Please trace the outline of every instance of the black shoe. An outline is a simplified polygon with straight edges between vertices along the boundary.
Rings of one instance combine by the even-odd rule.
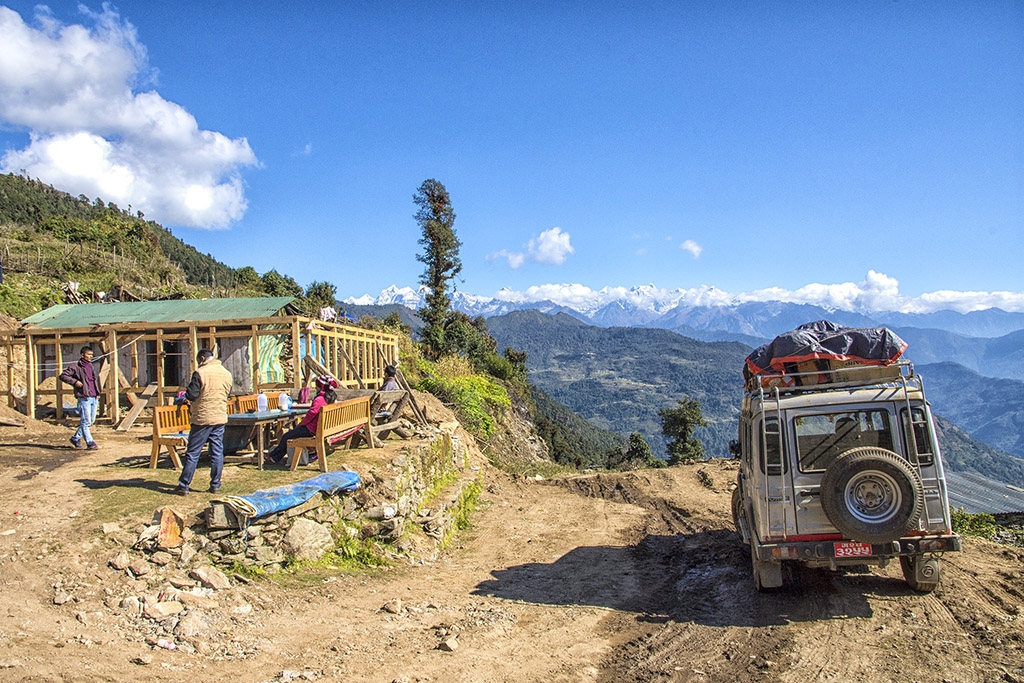
[[[69,441],[74,449],[79,449],[81,445],[81,440],[73,437],[69,439]]]
[[[218,493],[220,487],[218,486],[213,486],[211,485],[208,490],[209,494],[214,494]]]
[[[189,493],[189,489],[179,486],[173,491],[173,495],[183,496],[187,496]]]

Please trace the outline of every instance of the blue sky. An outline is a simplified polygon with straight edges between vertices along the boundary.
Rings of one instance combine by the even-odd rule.
[[[412,197],[423,179],[444,182],[453,200],[464,268],[458,289],[480,295],[545,286],[707,288],[759,298],[829,301],[838,292],[863,294],[862,305],[1024,309],[1024,2],[877,2],[425,3],[187,3],[155,1],[80,6],[69,2],[0,4],[0,46],[0,88],[0,168],[45,179],[61,189],[140,209],[187,242],[234,267],[275,268],[305,285],[315,280],[333,281],[341,298],[416,284],[422,271]]]

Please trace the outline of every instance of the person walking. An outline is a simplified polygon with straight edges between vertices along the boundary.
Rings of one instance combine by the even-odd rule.
[[[201,349],[196,356],[198,367],[193,373],[182,402],[190,406],[190,430],[181,474],[175,494],[184,496],[188,494],[203,446],[208,443],[211,459],[211,478],[209,493],[216,493],[220,487],[224,461],[223,444],[224,429],[227,422],[227,399],[233,384],[233,376],[208,349]]]
[[[94,353],[91,347],[87,346],[81,349],[79,361],[67,367],[60,375],[61,381],[74,387],[74,395],[77,400],[80,420],[78,428],[70,439],[72,446],[77,449],[84,442],[89,450],[99,449],[91,434],[90,426],[95,423],[98,407],[99,381],[92,364]]]

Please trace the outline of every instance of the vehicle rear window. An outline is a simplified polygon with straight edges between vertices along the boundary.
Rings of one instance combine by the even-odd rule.
[[[793,419],[793,426],[800,470],[806,472],[822,471],[841,454],[855,447],[870,446],[893,450],[893,439],[889,413],[884,410],[850,410],[846,411],[799,416]]]

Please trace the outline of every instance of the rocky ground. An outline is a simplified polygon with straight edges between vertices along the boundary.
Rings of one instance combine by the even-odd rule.
[[[772,595],[754,592],[748,554],[731,527],[728,496],[736,472],[731,462],[552,481],[526,480],[484,468],[484,492],[470,527],[446,549],[380,570],[275,575],[251,580],[179,570],[174,556],[133,569],[110,565],[135,539],[137,520],[108,518],[109,501],[136,486],[158,499],[173,486],[173,472],[140,467],[150,448],[141,431],[120,436],[101,426],[99,452],[74,451],[67,447],[68,427],[32,423],[28,428],[0,426],[0,681],[201,680],[490,681],[1024,681],[1024,550],[973,540],[943,562],[944,581],[932,595],[918,595],[906,588],[897,565],[861,573],[797,570],[792,585]],[[186,515],[200,511],[208,497],[194,495],[178,503]],[[242,475],[228,467],[226,488]]]

